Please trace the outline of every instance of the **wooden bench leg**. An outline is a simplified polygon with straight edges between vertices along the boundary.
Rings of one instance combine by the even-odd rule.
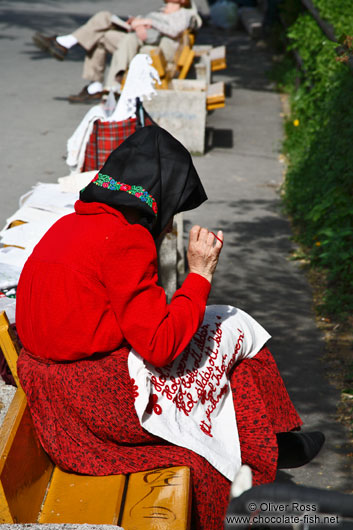
[[[124,530],[161,529],[186,530],[190,528],[191,502],[190,470],[186,467],[174,467],[136,473],[129,476],[129,480],[122,519],[120,523]]]

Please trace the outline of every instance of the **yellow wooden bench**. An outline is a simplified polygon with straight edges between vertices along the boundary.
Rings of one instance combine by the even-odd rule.
[[[207,110],[213,110],[219,108],[225,107],[225,87],[224,82],[215,82],[217,83],[210,84],[207,89],[207,96],[206,98]]]
[[[150,51],[150,56],[152,60],[152,64],[157,71],[161,80],[161,85],[156,85],[156,88],[161,89],[167,89],[169,86],[172,79],[185,79],[193,62],[195,55],[193,48],[194,37],[188,29],[180,36],[179,44],[174,56],[174,59],[172,63],[167,63],[163,52],[160,47],[154,48]]]
[[[190,50],[188,47],[184,47],[180,52],[179,58],[174,65],[174,71],[170,69],[168,71],[168,66],[162,51],[158,48],[151,50],[150,54],[152,59],[153,65],[158,72],[161,79],[161,84],[156,88],[163,89],[173,88],[173,80],[184,80],[190,68],[195,54],[190,55]],[[225,87],[224,82],[217,82],[208,85],[206,92],[206,106],[207,110],[212,110],[224,107],[225,105]],[[175,76],[175,72],[179,72],[179,74]],[[189,88],[193,90],[193,86]]]
[[[227,68],[226,53],[226,46],[224,45],[213,47],[215,46],[209,45],[195,45],[194,47],[195,55],[196,59],[203,59],[210,63],[210,70],[213,72],[221,70]]]
[[[0,524],[21,523],[116,524],[127,530],[186,530],[190,529],[191,499],[190,470],[186,467],[172,467],[141,472],[128,475],[89,476],[66,472],[55,466],[41,446],[35,432],[27,403],[26,397],[19,383],[16,366],[19,347],[5,313],[3,311],[0,315],[0,346],[18,386],[0,431]]]
[[[168,89],[172,79],[185,79],[189,71],[195,57],[195,53],[192,48],[195,37],[189,30],[185,30],[179,39],[179,44],[175,52],[173,61],[168,63],[161,48],[159,47],[152,48],[148,46],[146,51],[150,56],[152,60],[152,66],[157,70],[162,84],[156,84],[154,88],[161,90]],[[126,70],[121,83],[121,89],[123,89],[127,76],[129,70]]]
[[[27,222],[19,220],[15,220],[11,222],[7,228],[8,229],[18,226],[19,226],[26,223]],[[10,245],[4,244],[3,247],[7,247],[12,246],[22,249],[25,248],[17,245]]]
[[[214,71],[218,71],[226,68],[227,67],[226,58],[226,47],[223,45],[211,49],[209,53],[211,64],[211,70]]]

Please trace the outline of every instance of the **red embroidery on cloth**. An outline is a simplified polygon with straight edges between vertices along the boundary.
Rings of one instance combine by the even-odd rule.
[[[136,385],[135,379],[131,378],[132,388],[133,398],[135,399],[139,396],[138,389],[138,385]]]
[[[152,394],[150,397],[149,402],[146,408],[146,412],[149,414],[153,414],[151,413],[153,412],[158,415],[162,414],[162,410],[161,406],[157,404],[158,398],[159,397],[155,394]]]
[[[200,402],[205,408],[205,419],[200,421],[199,428],[206,435],[212,437],[212,416],[223,396],[228,390],[229,386],[224,384],[224,376],[228,374],[232,367],[244,340],[244,332],[240,329],[235,330],[239,335],[231,359],[224,355],[218,360],[222,338],[221,317],[216,316],[219,321],[214,323],[214,329],[209,329],[210,325],[204,325],[200,327],[192,342],[185,350],[176,369],[176,377],[170,375],[170,366],[155,368],[160,377],[152,376],[151,381],[155,391],[174,403],[177,409],[182,412],[185,416],[189,416],[195,405]],[[205,352],[207,356],[207,364],[201,368],[200,363]],[[192,368],[186,368],[187,361],[192,358],[194,362]]]

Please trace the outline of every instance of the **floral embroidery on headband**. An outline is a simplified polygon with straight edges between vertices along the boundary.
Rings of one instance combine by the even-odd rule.
[[[138,198],[142,201],[148,204],[152,209],[155,215],[157,215],[158,208],[155,200],[145,189],[140,186],[134,185],[129,185],[115,180],[110,176],[98,173],[92,181],[96,185],[110,190],[117,191],[125,191],[130,194]]]

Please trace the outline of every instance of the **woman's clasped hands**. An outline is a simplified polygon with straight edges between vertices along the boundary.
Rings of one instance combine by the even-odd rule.
[[[189,271],[200,275],[207,279],[211,284],[213,275],[215,271],[223,244],[223,231],[218,231],[217,236],[206,228],[196,225],[190,230],[189,237],[189,242],[187,256],[189,267]]]

